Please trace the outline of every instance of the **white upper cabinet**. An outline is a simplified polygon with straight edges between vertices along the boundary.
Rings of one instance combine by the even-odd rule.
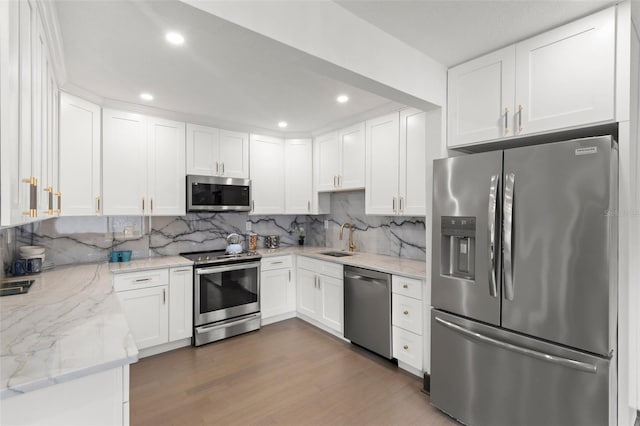
[[[281,214],[285,211],[284,160],[284,139],[267,136],[253,135],[250,136],[250,157],[253,159],[250,163],[250,172],[252,199],[252,207],[251,214]]]
[[[394,215],[398,213],[399,205],[398,195],[399,181],[399,146],[400,142],[399,127],[399,113],[395,112],[366,122],[366,151],[367,155],[366,172],[365,208],[367,214]]]
[[[292,139],[285,141],[284,149],[285,181],[285,213],[290,214],[308,214],[312,212],[313,195],[312,150],[312,139]]]
[[[51,55],[42,19],[36,2],[25,0],[18,2],[4,2],[0,7],[0,111],[0,160],[2,164],[0,181],[2,197],[0,197],[0,226],[14,226],[49,217],[59,210],[54,208],[54,192],[58,192],[57,143],[57,103],[58,89],[52,65]]]
[[[580,126],[610,122],[615,119],[614,103],[615,99],[615,8],[610,8],[595,14],[455,67],[449,70],[448,101],[448,146],[452,148],[509,137],[547,132]]]
[[[424,216],[426,212],[426,185],[427,179],[425,162],[427,161],[426,149],[427,139],[426,135],[427,125],[425,112],[414,109],[400,110],[400,139],[399,178],[399,193],[398,214],[412,216]]]
[[[516,94],[515,103],[517,115],[516,134],[526,134],[614,120],[615,62],[615,8],[611,8],[516,44]]]
[[[365,185],[365,123],[360,123],[344,129],[338,132],[339,151],[341,167],[338,174],[337,180],[338,188],[342,190],[362,189]]]
[[[236,178],[249,178],[249,135],[245,133],[231,131],[220,129],[219,148],[220,176]]]
[[[155,118],[148,118],[148,140],[147,153],[148,169],[147,191],[149,203],[144,213],[154,215],[186,215],[185,146],[185,127],[184,123],[177,122]]]
[[[316,182],[316,189],[319,191],[334,191],[337,185],[337,178],[340,168],[340,160],[338,136],[338,132],[332,132],[315,138],[314,143],[314,171]]]
[[[185,131],[182,123],[126,112],[103,109],[103,116],[103,214],[108,215],[185,215]]]
[[[249,178],[249,137],[247,133],[236,132],[192,124],[187,124],[187,143],[186,147],[187,165],[187,174],[214,176],[222,176],[236,178]]]
[[[468,144],[484,140],[489,140],[513,135],[513,128],[510,123],[513,116],[513,107],[515,88],[515,46],[511,46],[463,64],[449,70],[448,77],[448,134],[449,148]]]
[[[316,191],[336,191],[360,189],[364,188],[365,182],[365,123],[360,123],[338,131],[322,135],[314,139],[314,151]]]
[[[103,161],[102,165],[103,177],[103,214],[108,215],[141,215],[146,213],[147,169],[147,118],[139,114],[103,109]]]
[[[60,99],[59,166],[60,192],[64,194],[64,208],[62,212],[62,216],[86,216],[97,215],[101,213],[100,186],[100,133],[100,110],[99,106],[73,96],[62,93]]]

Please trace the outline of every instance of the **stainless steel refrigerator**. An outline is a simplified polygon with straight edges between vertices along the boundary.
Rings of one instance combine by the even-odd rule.
[[[434,405],[465,424],[482,426],[515,425],[606,425],[616,423],[617,232],[617,144],[610,135],[442,159],[434,161],[433,213],[431,381],[431,400]]]

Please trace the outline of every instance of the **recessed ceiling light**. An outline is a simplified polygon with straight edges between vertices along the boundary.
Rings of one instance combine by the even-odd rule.
[[[182,45],[184,42],[184,38],[181,34],[174,32],[168,32],[165,37],[168,42],[175,45]]]
[[[288,124],[286,121],[281,121],[279,122],[278,123],[278,127],[282,128],[286,128]]]
[[[342,103],[346,103],[349,99],[350,98],[346,95],[341,95],[337,97],[337,102]]]
[[[153,95],[152,95],[148,93],[142,93],[141,95],[140,93],[140,98],[146,101],[152,101],[154,99]]]

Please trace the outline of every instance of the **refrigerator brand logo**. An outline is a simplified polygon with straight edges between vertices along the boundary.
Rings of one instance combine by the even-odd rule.
[[[576,156],[581,155],[586,155],[593,154],[597,153],[597,147],[593,146],[595,147],[590,147],[578,148],[575,150],[575,154]]]

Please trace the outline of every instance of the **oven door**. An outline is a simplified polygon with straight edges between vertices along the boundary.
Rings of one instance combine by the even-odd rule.
[[[259,312],[260,262],[251,262],[228,265],[198,268],[195,269],[194,292],[194,325],[198,326],[231,318],[251,313]]]

